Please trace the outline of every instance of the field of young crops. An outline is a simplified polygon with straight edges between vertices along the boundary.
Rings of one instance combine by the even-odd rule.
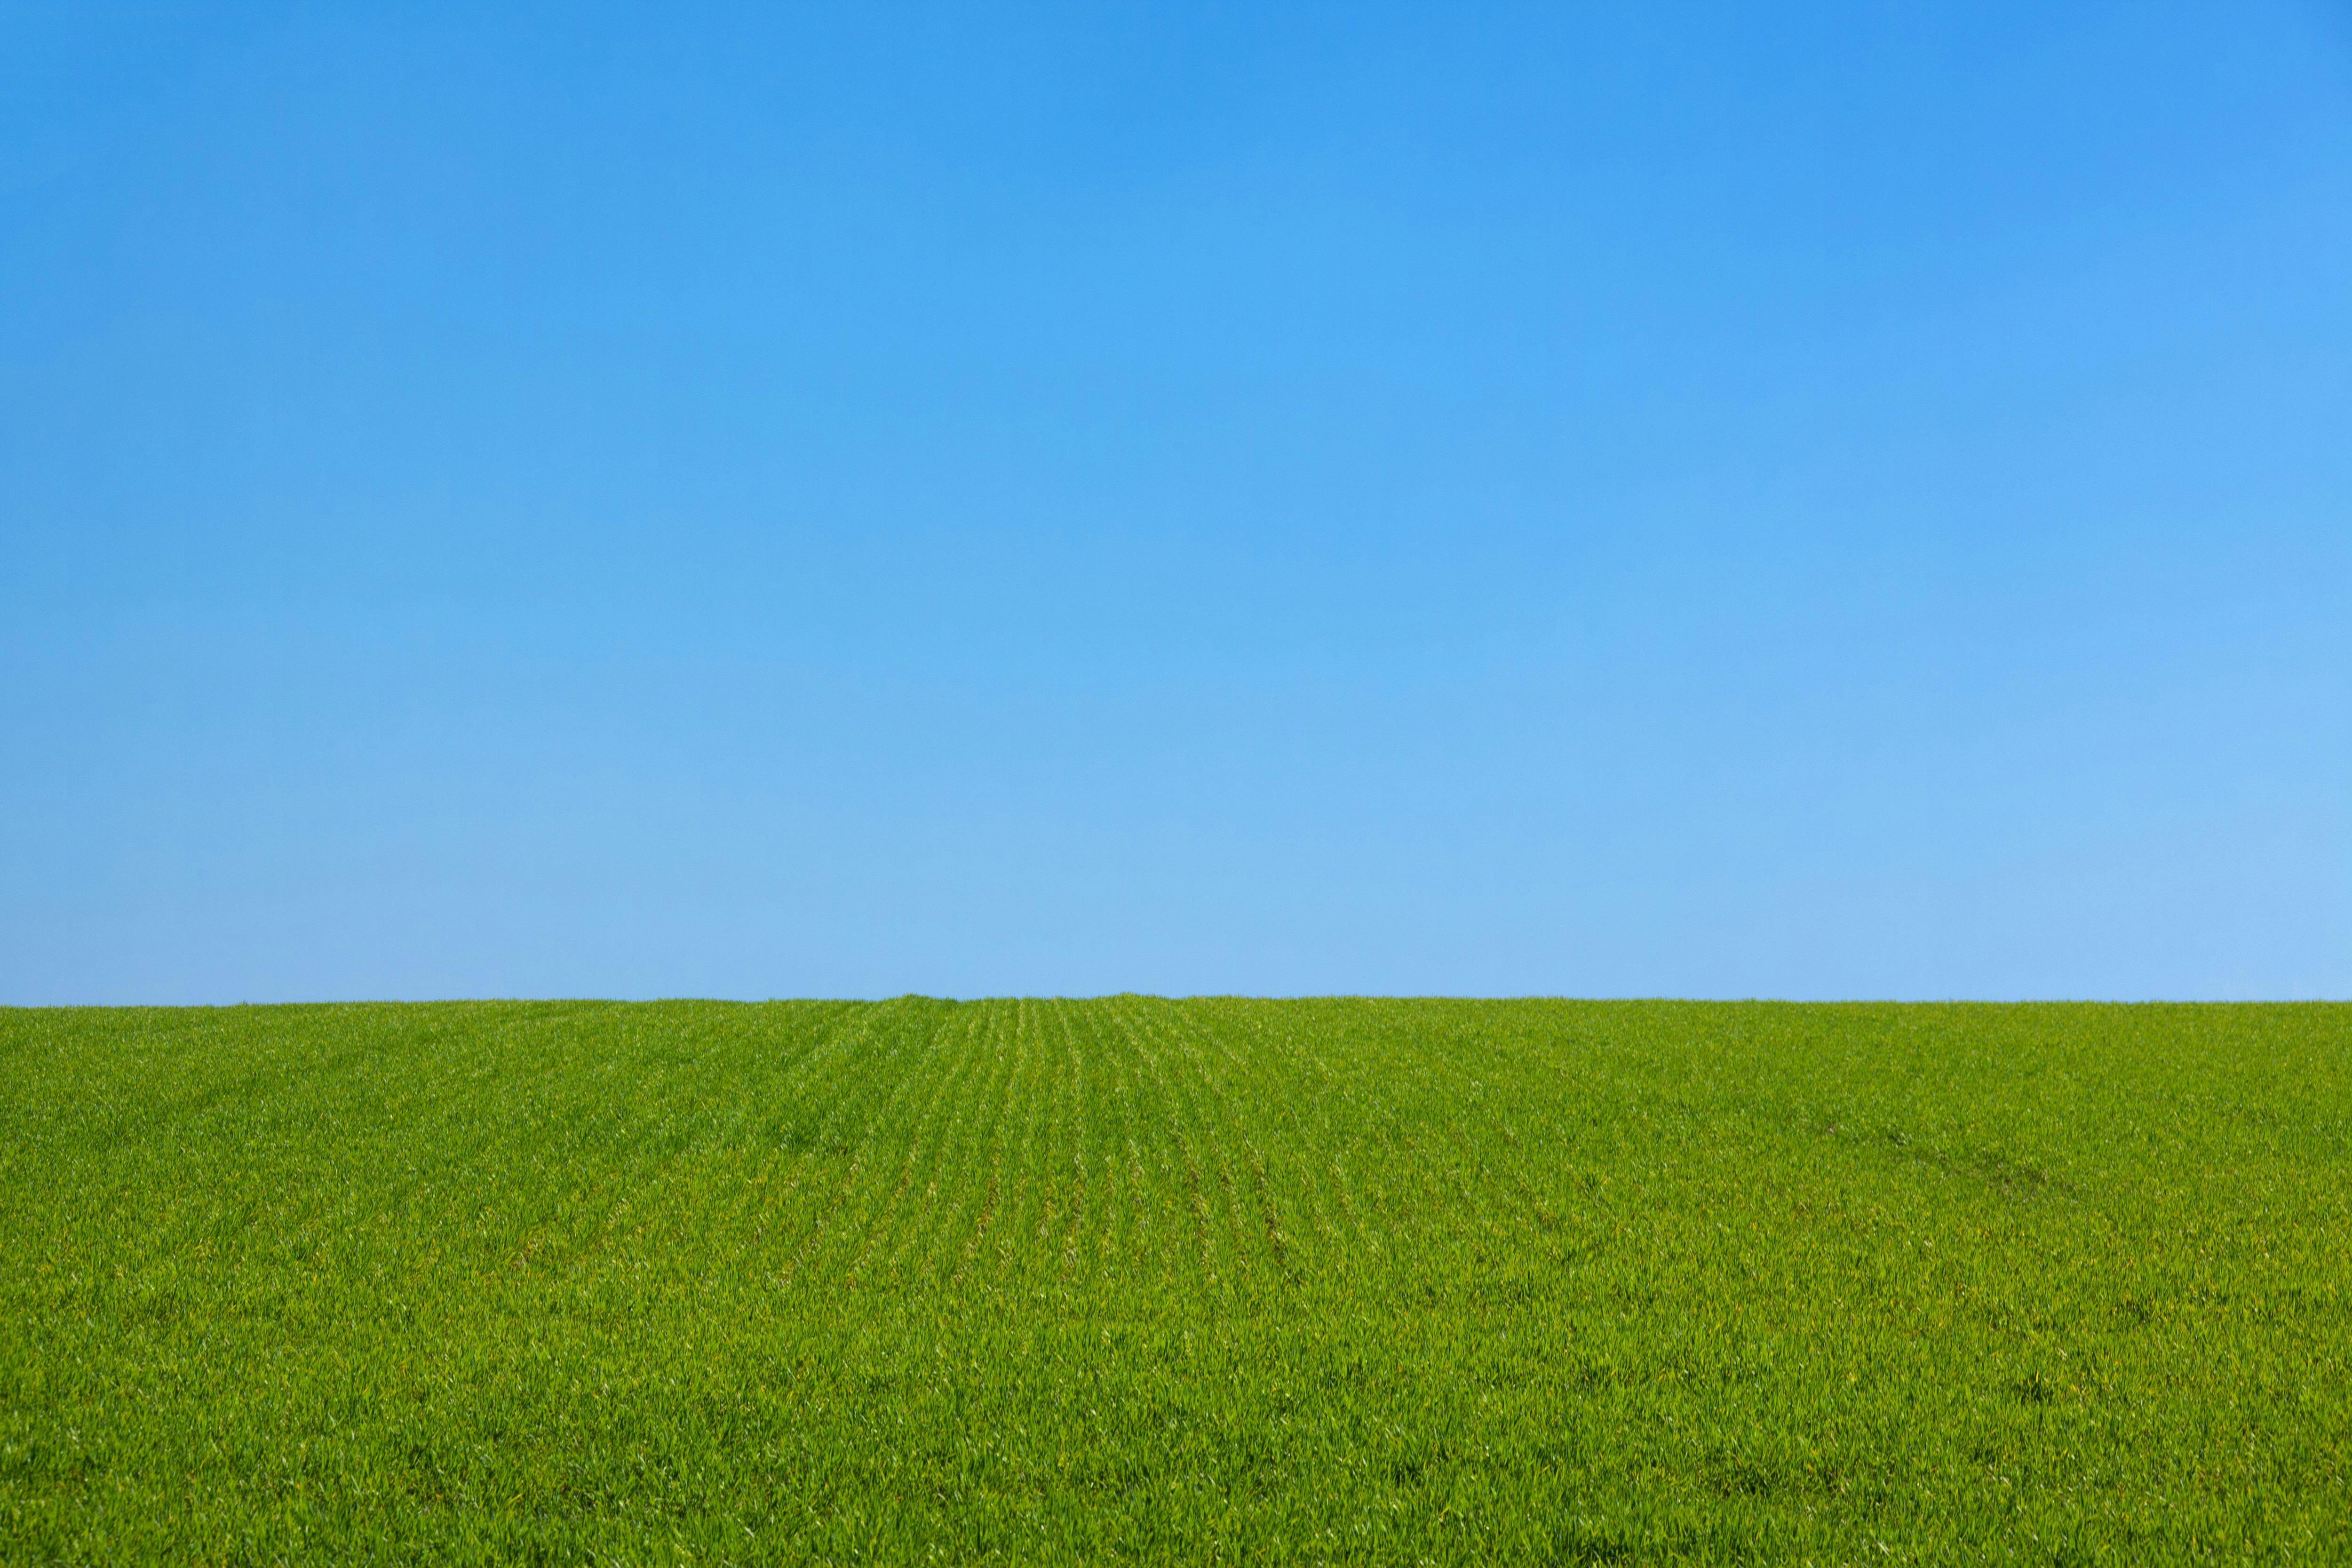
[[[2352,1007],[1832,1006],[1361,1001],[939,1002],[878,1004],[469,1005],[0,1012],[0,1560],[693,1562],[2320,1561],[2352,1557]]]

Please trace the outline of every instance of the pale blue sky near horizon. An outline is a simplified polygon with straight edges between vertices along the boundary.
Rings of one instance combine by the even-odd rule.
[[[2238,5],[159,6],[0,5],[0,1005],[451,997],[1311,993],[1931,998],[2352,997],[2352,7]]]

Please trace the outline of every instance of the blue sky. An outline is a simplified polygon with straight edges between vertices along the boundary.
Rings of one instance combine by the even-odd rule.
[[[2352,12],[2246,0],[2207,5],[1101,5],[0,7],[0,1002],[222,1002],[358,997],[1217,992],[2175,998],[2352,994]]]

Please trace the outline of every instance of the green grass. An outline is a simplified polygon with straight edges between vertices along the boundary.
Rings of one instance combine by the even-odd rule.
[[[0,1012],[0,1561],[1365,1561],[2299,1562],[2352,1556],[2352,1006],[1832,1006],[1348,1001],[888,1004],[484,1005]]]

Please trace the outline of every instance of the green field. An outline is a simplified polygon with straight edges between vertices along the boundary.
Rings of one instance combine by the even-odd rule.
[[[910,998],[885,1004],[500,1004],[0,1013],[0,1561],[1041,1562],[2305,1562],[2352,1559],[2352,1006],[1933,1006],[1110,999],[957,1004]]]

